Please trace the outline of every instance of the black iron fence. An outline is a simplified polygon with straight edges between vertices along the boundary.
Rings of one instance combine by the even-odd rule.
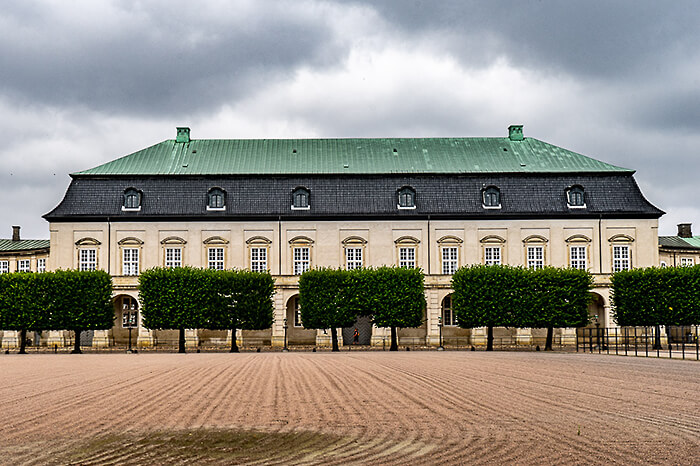
[[[577,329],[576,350],[585,352],[652,357],[661,357],[700,360],[700,333],[697,326],[687,327],[624,327],[618,328],[590,327]]]

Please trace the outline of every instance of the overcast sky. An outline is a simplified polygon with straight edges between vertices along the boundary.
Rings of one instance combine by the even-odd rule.
[[[86,169],[175,136],[175,126],[191,126],[193,138],[243,138],[505,136],[509,124],[523,124],[525,134],[613,164],[632,168],[646,198],[667,213],[660,221],[660,235],[676,234],[676,223],[691,222],[700,235],[700,15],[695,1],[499,1],[433,0],[359,1],[223,1],[60,1],[5,0],[0,11],[0,152],[2,189],[0,237],[10,237],[12,225],[21,225],[23,238],[48,238],[48,224],[41,217],[60,201],[70,181],[69,173]]]

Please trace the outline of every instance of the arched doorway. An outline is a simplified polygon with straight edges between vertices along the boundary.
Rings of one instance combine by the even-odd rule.
[[[441,302],[441,316],[442,328],[443,344],[448,345],[465,346],[470,344],[471,329],[464,329],[459,327],[452,305],[452,295],[448,293]]]
[[[370,316],[359,316],[352,326],[343,328],[342,330],[343,344],[346,345],[356,344],[361,345],[371,345],[372,329],[372,321]],[[358,340],[355,344],[354,337],[355,328],[358,330]]]
[[[302,322],[299,301],[299,295],[297,294],[289,298],[286,308],[287,330],[287,340],[288,345],[311,345],[315,346],[317,333],[316,329],[305,329]]]
[[[138,328],[140,320],[139,311],[139,306],[138,301],[134,297],[127,295],[119,295],[114,299],[115,313],[115,324],[112,330],[112,339],[115,345],[128,345],[129,341],[129,328],[131,328],[132,345],[135,346],[138,335]]]

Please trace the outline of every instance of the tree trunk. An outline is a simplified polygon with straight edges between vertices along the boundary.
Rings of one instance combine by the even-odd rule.
[[[26,329],[21,329],[20,332],[20,345],[19,354],[26,354]]]
[[[655,350],[659,350],[663,349],[661,345],[660,332],[660,325],[656,325],[655,328],[655,332],[653,349]]]
[[[231,344],[230,353],[239,353],[239,349],[237,345],[236,336],[236,332],[237,330],[234,326],[231,330],[232,333],[231,338]]]
[[[390,351],[398,351],[397,332],[396,326],[392,326],[391,329],[391,338]]]
[[[186,329],[183,328],[179,329],[179,339],[178,343],[179,343],[178,353],[186,353],[185,346],[185,330]]]
[[[80,336],[83,330],[77,329],[75,331],[74,329],[75,337],[74,348],[71,352],[71,354],[82,354],[82,352],[80,346]]]
[[[488,326],[487,329],[487,346],[486,351],[493,351],[493,343],[494,339],[493,332],[493,326]]]
[[[337,328],[333,327],[331,328],[332,348],[332,352],[338,352],[339,350],[338,341]]]
[[[548,326],[550,327],[547,327],[547,333],[545,345],[544,351],[552,351],[553,335],[554,328],[552,326]]]

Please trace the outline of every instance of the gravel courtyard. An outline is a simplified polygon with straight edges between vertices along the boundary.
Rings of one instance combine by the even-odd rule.
[[[651,463],[700,464],[700,363],[602,355],[520,352],[355,352],[335,353],[148,354],[0,355],[0,463],[5,464],[299,464],[518,464]]]

